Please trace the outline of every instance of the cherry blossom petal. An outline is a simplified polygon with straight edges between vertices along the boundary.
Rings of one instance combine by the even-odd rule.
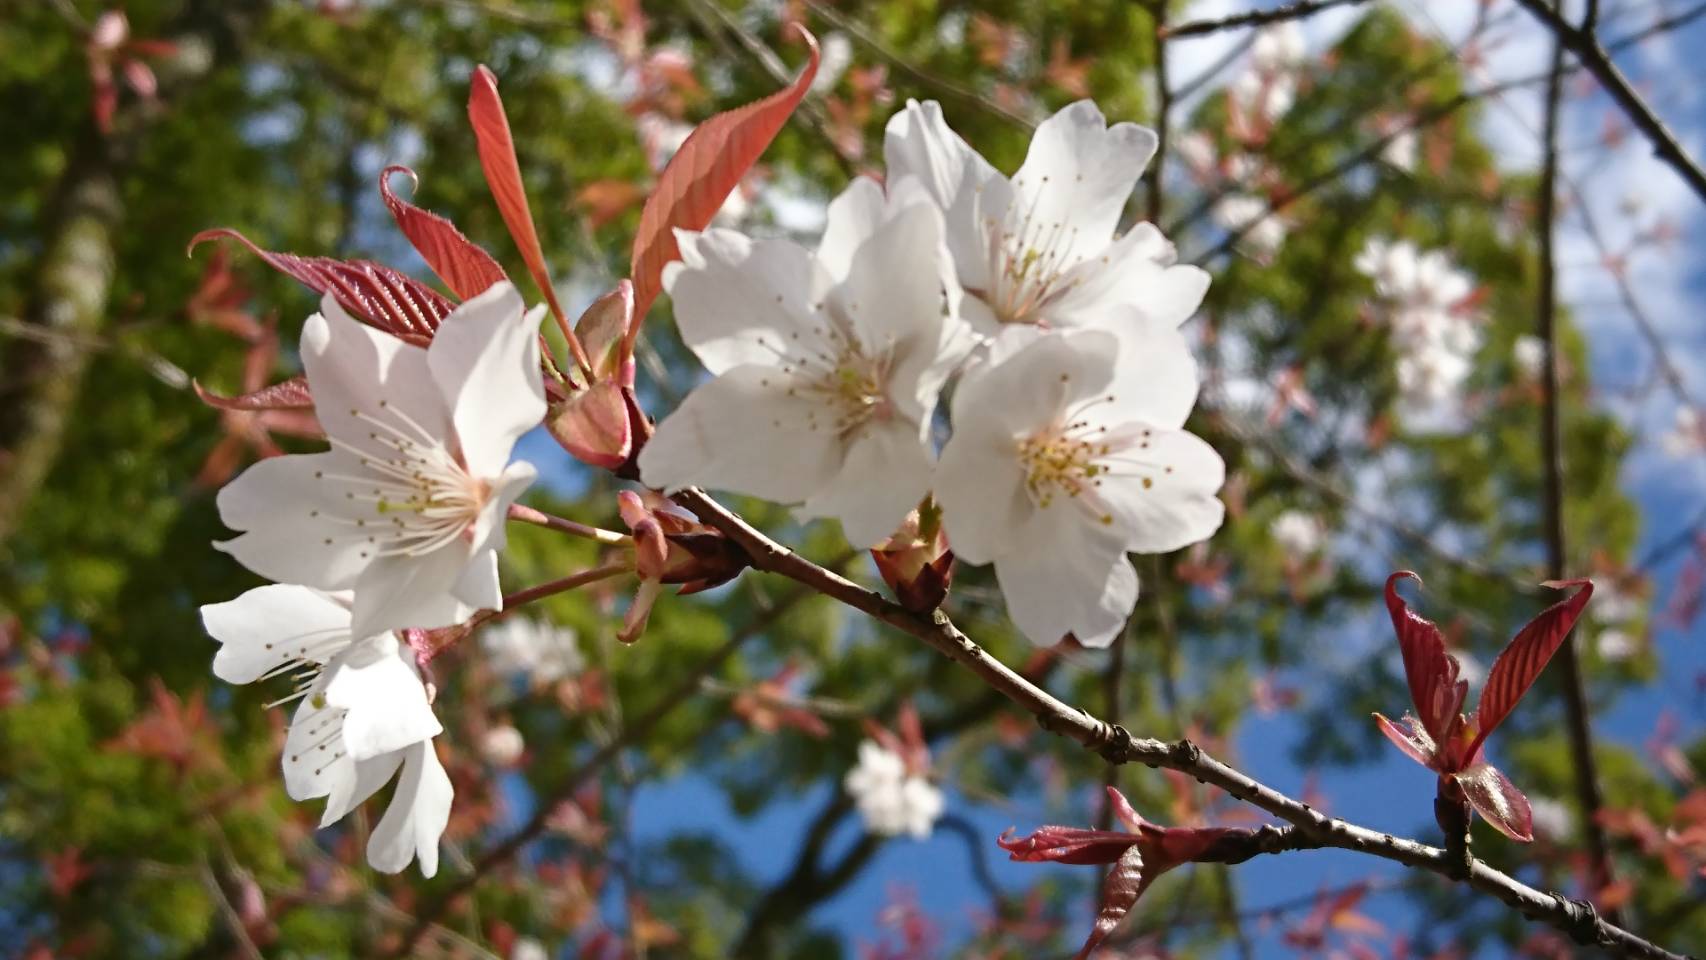
[[[321,313],[311,316],[303,327],[300,352],[320,423],[329,438],[382,458],[394,456],[394,450],[382,442],[387,433],[376,428],[370,417],[415,435],[422,431],[430,437],[448,437],[451,429],[449,411],[428,369],[427,351],[353,319],[329,293],[322,300]],[[411,420],[420,430],[405,425]]]
[[[912,423],[896,418],[868,423],[852,441],[838,473],[820,490],[808,498],[799,510],[800,518],[833,517],[840,521],[848,543],[861,548],[877,544],[889,537],[929,490],[932,464],[930,453]]]
[[[452,595],[462,603],[473,609],[501,610],[503,601],[498,569],[498,551],[489,549],[477,552],[464,568],[459,578],[451,588]]]
[[[389,753],[440,734],[443,728],[431,710],[419,674],[404,657],[411,655],[389,634],[358,644],[331,666],[323,695],[329,707],[345,709],[342,732],[344,749],[357,761]]]
[[[371,797],[392,780],[403,760],[402,752],[392,752],[368,759],[357,761],[345,756],[334,763],[327,773],[337,778],[326,793],[326,804],[319,826],[323,828],[337,822]]]
[[[482,553],[503,550],[507,544],[505,522],[509,508],[536,479],[539,472],[534,465],[525,461],[515,461],[504,468],[494,481],[486,502],[469,533],[471,548],[476,559]]]
[[[1116,364],[1117,375],[1108,392],[1113,401],[1086,411],[1098,421],[1111,425],[1131,423],[1171,430],[1183,427],[1198,397],[1199,369],[1184,335],[1170,322],[1144,315],[1134,308],[1124,307],[1107,312],[1104,328],[1118,336],[1121,353]]]
[[[664,419],[638,459],[645,484],[670,491],[694,484],[741,493],[783,503],[799,503],[823,488],[840,468],[841,454],[833,426],[834,412],[814,399],[800,382],[770,366],[739,366],[696,388],[673,413]]]
[[[328,476],[351,475],[357,469],[355,458],[337,450],[324,453],[280,456],[258,461],[220,490],[216,500],[222,522],[243,535],[214,545],[254,572],[271,579],[333,590],[351,586],[367,563],[362,544],[337,517],[348,505],[345,486],[325,481]]]
[[[840,281],[846,277],[856,251],[876,230],[884,218],[886,205],[883,187],[870,177],[860,175],[828,205],[825,227],[816,254],[817,259],[833,280]]]
[[[932,486],[935,498],[943,509],[943,523],[954,553],[965,562],[976,564],[988,563],[1009,550],[1035,508],[1024,486],[1025,474],[1015,454],[1015,440],[1012,433],[990,428],[993,418],[957,426],[937,464]],[[955,398],[956,411],[960,406],[962,394]]]
[[[1114,641],[1135,606],[1138,593],[1137,575],[1118,542],[1100,531],[1084,527],[1077,510],[1059,500],[1049,508],[1036,510],[1016,541],[1019,547],[995,559],[995,572],[1012,621],[1034,644],[1051,647],[1071,632],[1084,646],[1105,647]]]
[[[320,824],[323,828],[337,821],[384,786],[394,774],[401,759],[397,754],[356,762],[344,748],[341,737],[344,710],[329,706],[317,693],[302,700],[292,719],[287,735],[281,764],[288,796],[297,801],[321,797],[328,799]]]
[[[1158,147],[1155,132],[1127,122],[1108,127],[1101,112],[1092,101],[1082,100],[1067,106],[1038,125],[1024,163],[1013,179],[1015,195],[1007,223],[1030,223],[1033,230],[1064,231],[1061,240],[1069,246],[1066,263],[1076,263],[1097,253],[1110,242],[1131,191]]]
[[[1210,275],[1198,267],[1186,265],[1165,265],[1158,258],[1172,255],[1172,246],[1147,222],[1132,229],[1110,246],[1073,267],[1060,283],[1064,293],[1048,307],[1049,320],[1057,326],[1112,326],[1114,311],[1122,308],[1171,326],[1179,326],[1196,314],[1210,284]]]
[[[924,268],[940,254],[942,223],[940,213],[932,207],[914,203],[896,212],[856,249],[843,283],[831,293],[840,316],[850,319],[861,342],[871,349],[891,345],[904,355],[893,376],[889,395],[904,417],[921,426],[936,406],[936,393],[921,390],[920,380],[929,381],[938,391],[947,374],[970,347],[970,340],[957,336],[958,320],[944,316],[942,272]],[[947,347],[947,356],[937,355],[936,349]]]
[[[939,104],[931,100],[923,103],[908,100],[905,109],[892,116],[885,129],[885,162],[891,182],[910,177],[918,179],[944,213],[947,245],[960,271],[960,281],[969,287],[981,288],[987,284],[988,243],[978,207],[979,189],[995,181],[1005,185],[1005,179],[946,124]]]
[[[375,869],[385,873],[399,873],[418,857],[422,875],[429,878],[436,874],[438,863],[438,842],[447,826],[453,793],[453,786],[429,741],[421,741],[404,752],[402,774],[386,812],[374,829],[367,847],[368,862]]]
[[[299,660],[322,662],[349,641],[350,609],[324,592],[296,585],[271,584],[246,591],[234,600],[202,606],[200,611],[205,630],[222,645],[213,661],[214,674],[228,683],[247,684],[287,663]]]
[[[386,555],[372,560],[356,584],[352,632],[358,636],[372,636],[389,631],[413,627],[428,629],[456,624],[470,617],[475,609],[457,599],[451,591],[460,580],[470,560],[467,544],[459,539],[424,555]]]
[[[452,416],[463,462],[473,476],[495,476],[509,461],[515,441],[543,420],[546,408],[537,331],[544,307],[529,312],[512,283],[502,280],[461,305],[443,321],[426,353],[427,366]]]
[[[1095,497],[1112,518],[1111,529],[1123,537],[1127,549],[1142,553],[1166,553],[1209,538],[1222,524],[1226,510],[1216,494],[1225,480],[1224,461],[1209,444],[1188,432],[1129,426],[1124,429],[1137,432],[1126,449],[1107,459],[1116,465],[1095,490]]]
[[[676,320],[684,342],[714,375],[748,364],[775,365],[780,347],[801,327],[803,318],[817,316],[833,279],[808,250],[786,240],[754,240],[731,230],[715,229],[701,233],[677,232],[682,258],[665,269],[664,284],[673,299]]]

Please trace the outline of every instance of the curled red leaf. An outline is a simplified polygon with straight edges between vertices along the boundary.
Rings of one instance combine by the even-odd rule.
[[[761,100],[715,115],[694,129],[666,165],[643,208],[631,255],[631,271],[636,295],[636,317],[643,317],[660,291],[663,267],[680,256],[674,230],[703,230],[806,96],[818,71],[820,56],[817,40],[802,27],[798,28],[809,48],[809,62],[791,86]],[[627,335],[630,345],[637,334],[637,321]]]
[[[486,251],[466,238],[448,219],[419,207],[396,196],[388,184],[393,173],[404,173],[418,186],[418,177],[407,166],[391,165],[381,173],[379,184],[382,198],[400,229],[433,271],[460,300],[474,298],[492,285],[508,278],[503,269]]]
[[[1088,937],[1075,959],[1085,960],[1113,931],[1131,910],[1153,878],[1146,870],[1141,846],[1133,845],[1122,854],[1104,880],[1100,907]]]
[[[313,409],[313,403],[306,377],[298,376],[245,394],[234,396],[225,396],[208,391],[197,381],[191,381],[197,395],[205,404],[219,409],[249,411]]]
[[[426,285],[395,270],[370,261],[344,261],[321,257],[307,257],[265,250],[234,229],[218,228],[198,232],[189,243],[191,253],[200,243],[215,239],[234,239],[281,272],[321,294],[330,293],[347,312],[370,325],[419,345],[430,341],[439,323],[455,309],[450,300]]]
[[[1457,723],[1467,692],[1467,683],[1459,679],[1459,664],[1447,651],[1442,634],[1435,624],[1411,611],[1396,590],[1397,582],[1407,578],[1421,582],[1417,575],[1409,571],[1400,571],[1389,576],[1385,589],[1385,600],[1399,643],[1409,688],[1421,725],[1436,744],[1444,744],[1452,740],[1452,728]]]

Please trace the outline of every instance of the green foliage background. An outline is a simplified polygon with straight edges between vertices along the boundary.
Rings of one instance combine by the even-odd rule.
[[[531,746],[521,777],[542,794],[737,634],[744,645],[711,675],[734,688],[802,663],[811,692],[886,723],[904,698],[922,711],[940,764],[961,797],[1018,799],[1064,823],[1090,820],[1103,770],[1075,748],[1028,727],[971,678],[910,641],[760,576],[704,598],[662,601],[643,643],[613,643],[625,586],[552,598],[541,612],[576,629],[609,704],[570,711],[547,691],[508,701],[470,643],[439,661],[446,750],[459,792],[446,869],[435,881],[374,875],[359,858],[363,821],[315,833],[316,811],[285,799],[276,768],[283,719],[261,708],[276,692],[214,684],[196,606],[230,598],[256,581],[208,543],[225,535],[196,472],[222,435],[218,414],[197,402],[178,370],[223,393],[239,388],[243,344],[185,314],[211,251],[182,252],[196,230],[229,224],[271,248],[422,266],[386,221],[374,185],[383,163],[406,158],[423,177],[418,197],[524,274],[480,177],[463,111],[470,68],[485,62],[499,75],[546,250],[568,288],[590,294],[623,274],[637,208],[594,229],[575,197],[590,183],[651,178],[632,120],[613,91],[611,55],[586,28],[595,3],[390,2],[330,15],[303,1],[130,0],[132,35],[179,40],[179,54],[157,61],[164,99],[153,107],[126,96],[111,137],[94,130],[83,41],[73,24],[99,14],[96,3],[0,0],[0,316],[30,318],[56,268],[67,193],[93,164],[112,178],[120,213],[111,230],[83,237],[110,257],[111,290],[56,349],[87,352],[42,483],[8,492],[16,519],[0,544],[0,611],[7,619],[0,701],[0,940],[27,956],[228,957],[239,947],[226,912],[258,889],[270,908],[251,935],[269,956],[374,956],[392,947],[413,909],[448,887],[498,829],[496,778],[475,749],[478,733],[501,717],[515,723]],[[1144,561],[1145,595],[1128,638],[1120,720],[1146,735],[1230,742],[1251,722],[1251,683],[1275,669],[1303,679],[1301,767],[1364,764],[1386,748],[1363,718],[1405,702],[1384,637],[1344,652],[1345,625],[1368,625],[1381,571],[1412,566],[1428,579],[1430,611],[1467,628],[1465,647],[1484,663],[1539,602],[1510,584],[1540,580],[1538,404],[1509,396],[1514,338],[1531,329],[1536,279],[1531,233],[1504,225],[1534,192],[1528,179],[1497,176],[1468,106],[1433,127],[1448,160],[1410,176],[1374,164],[1332,181],[1291,208],[1296,227],[1274,263],[1222,256],[1200,324],[1245,345],[1250,370],[1298,369],[1324,412],[1271,424],[1206,400],[1194,426],[1222,451],[1239,487],[1233,518],[1202,554]],[[523,869],[501,868],[450,909],[426,948],[461,957],[503,951],[516,930],[576,950],[630,924],[629,897],[676,932],[648,956],[852,956],[814,912],[876,853],[869,838],[770,887],[743,872],[727,838],[695,831],[639,848],[622,822],[635,788],[691,769],[712,778],[743,817],[844,774],[862,734],[856,721],[832,720],[829,739],[756,732],[731,715],[728,697],[709,690],[689,698],[581,795],[612,828],[599,843],[552,835]],[[1130,0],[967,3],[884,0],[838,7],[918,71],[1037,116],[1077,98],[1044,69],[1057,46],[1085,64],[1088,89],[1110,117],[1154,122],[1150,15]],[[1472,385],[1490,401],[1462,435],[1394,435],[1382,447],[1345,437],[1388,420],[1396,394],[1390,346],[1365,323],[1372,291],[1350,262],[1373,235],[1444,248],[1486,285],[1484,340]],[[1293,184],[1323,176],[1366,144],[1369,112],[1451,99],[1466,83],[1447,55],[1377,7],[1343,41],[1272,137],[1265,156]],[[1584,340],[1565,326],[1567,515],[1576,564],[1628,562],[1642,518],[1615,482],[1629,438],[1592,404]],[[686,51],[704,91],[684,105],[690,121],[772,91],[776,82],[745,53],[743,33],[799,62],[773,9],[647,3],[648,40]],[[1183,955],[1214,955],[1232,942],[1221,912],[1237,875],[1207,869],[1159,884],[1132,925]],[[861,125],[865,156],[837,158],[810,122],[793,122],[765,157],[772,178],[806,201],[823,202],[879,156],[884,106]],[[1643,932],[1678,949],[1706,949],[1699,892],[1632,848],[1618,848]],[[1504,739],[1511,776],[1536,795],[1568,796],[1570,776],[1555,691],[1545,687]],[[1520,941],[1529,931],[1464,892],[1416,884],[1415,920],[1436,942]],[[1293,506],[1319,514],[1362,555],[1299,587],[1268,525]],[[1308,480],[1385,470],[1396,502],[1377,505],[1510,580],[1441,559]],[[963,567],[949,609],[973,637],[1015,666],[1034,653],[1004,622],[991,576]],[[1679,792],[1628,746],[1606,744],[1601,759],[1610,800],[1664,821]],[[503,574],[511,586],[563,576],[597,559],[580,543],[531,529],[515,531]],[[571,480],[531,501],[576,519],[616,527],[612,480],[559,460],[548,468]],[[1030,134],[994,111],[944,97],[951,123],[1003,170],[1018,166]],[[670,330],[667,297],[650,318],[646,392],[658,412],[697,375]],[[779,508],[743,502],[747,516],[817,559],[874,579],[829,525],[798,526]],[[253,307],[292,342],[313,296],[238,256]],[[1078,652],[1037,667],[1054,693],[1099,712],[1105,702],[1103,656]],[[1218,242],[1174,156],[1163,221],[1188,258]],[[1478,833],[1483,855],[1538,882],[1570,886],[1569,840],[1539,857]],[[1072,924],[1031,945],[1003,931],[944,947],[950,956],[1055,955],[1078,941]],[[34,391],[42,354],[25,339],[0,335],[0,407]],[[1648,657],[1615,666],[1588,660],[1596,704],[1645,689],[1662,666]],[[1081,921],[1091,876],[1038,869],[1043,914]],[[1143,771],[1119,779],[1144,811],[1210,798]],[[1229,560],[1221,596],[1182,580],[1180,564]],[[139,718],[176,718],[171,751],[134,747]],[[1184,122],[1226,145],[1224,101],[1211,97]],[[968,40],[986,20],[1025,40],[1003,58]],[[898,98],[942,95],[894,67],[888,81]],[[850,819],[847,802],[832,798],[812,826],[825,832]],[[846,76],[807,110],[856,97]],[[856,68],[886,59],[855,41]]]

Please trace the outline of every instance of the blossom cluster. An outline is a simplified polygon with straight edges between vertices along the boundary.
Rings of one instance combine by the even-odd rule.
[[[401,773],[387,811],[371,833],[366,856],[375,869],[396,873],[418,858],[423,874],[433,876],[454,790],[431,742],[443,730],[431,707],[435,689],[423,674],[428,630],[465,623],[478,611],[503,608],[497,570],[508,507],[537,475],[533,465],[509,460],[517,438],[540,423],[546,411],[537,334],[541,312],[527,310],[514,286],[502,281],[450,313],[425,349],[356,321],[330,294],[305,325],[300,348],[318,419],[332,449],[261,460],[220,490],[217,501],[222,521],[241,535],[217,546],[262,576],[278,581],[201,609],[205,628],[222,645],[214,664],[216,676],[236,684],[288,675],[296,690],[276,703],[297,703],[283,750],[286,790],[295,799],[327,797],[322,827],[342,818]]]
[[[1190,131],[1180,139],[1180,153],[1197,178],[1218,191],[1209,215],[1218,226],[1238,236],[1238,248],[1265,262],[1278,253],[1292,227],[1289,219],[1272,210],[1273,199],[1284,192],[1283,177],[1266,158],[1264,149],[1273,130],[1292,109],[1303,81],[1306,50],[1301,27],[1289,20],[1266,26],[1256,32],[1249,55],[1226,89],[1227,133],[1232,147],[1222,153],[1206,131]]]
[[[1474,356],[1481,343],[1475,308],[1476,284],[1470,275],[1453,264],[1442,250],[1423,252],[1407,239],[1393,242],[1371,237],[1353,263],[1356,269],[1374,283],[1398,358],[1396,367],[1402,412],[1412,427],[1423,428],[1448,424],[1457,418],[1464,385],[1472,369]]]
[[[1183,428],[1199,388],[1196,366],[1179,326],[1196,312],[1209,282],[1202,270],[1176,263],[1173,247],[1147,222],[1116,233],[1126,201],[1157,145],[1154,133],[1128,122],[1109,126],[1092,102],[1070,105],[1039,125],[1023,166],[1011,178],[998,172],[947,126],[938,104],[911,102],[887,124],[885,183],[859,178],[832,202],[818,248],[719,229],[677,232],[681,258],[663,273],[682,337],[712,375],[663,420],[637,459],[644,482],[667,491],[700,485],[796,505],[801,518],[834,517],[857,547],[882,544],[929,497],[957,558],[993,566],[1014,623],[1034,642],[1053,645],[1069,634],[1090,647],[1110,644],[1136,603],[1137,578],[1126,554],[1166,552],[1203,540],[1219,527],[1224,463],[1210,446]],[[938,450],[939,399],[951,390],[950,433]]]
[[[1016,626],[1036,643],[1110,644],[1135,606],[1138,582],[1128,552],[1167,552],[1208,538],[1221,524],[1224,465],[1212,447],[1183,428],[1198,393],[1197,369],[1179,326],[1197,310],[1209,282],[1148,223],[1117,233],[1125,202],[1157,145],[1154,133],[1127,122],[1110,126],[1088,100],[1065,108],[1040,126],[1023,167],[1011,178],[997,172],[948,128],[936,103],[911,103],[887,125],[887,183],[860,178],[832,203],[817,250],[724,229],[679,230],[656,258],[684,340],[712,374],[651,432],[639,412],[630,359],[643,275],[593,303],[569,340],[577,365],[567,373],[540,349],[544,310],[563,320],[541,261],[528,263],[548,303],[531,310],[498,265],[446,222],[381,190],[392,214],[462,303],[378,267],[261,254],[326,294],[301,334],[305,381],[259,391],[312,412],[331,449],[262,459],[218,492],[219,515],[239,535],[216,546],[273,583],[202,609],[206,629],[221,645],[213,669],[233,684],[287,677],[295,686],[282,766],[293,799],[326,797],[323,825],[337,821],[396,778],[399,782],[366,850],[375,868],[396,873],[415,860],[432,876],[454,789],[437,755],[431,657],[505,609],[498,573],[506,519],[544,517],[515,503],[537,472],[511,455],[521,435],[542,425],[583,463],[639,477],[650,489],[616,496],[627,535],[559,521],[622,555],[578,582],[631,572],[640,582],[617,638],[636,640],[665,584],[687,592],[726,582],[748,561],[728,540],[661,494],[702,485],[796,505],[801,518],[836,518],[854,545],[873,548],[883,574],[912,570],[896,595],[911,608],[934,606],[946,592],[953,558],[992,564]],[[873,744],[848,782],[875,832],[925,834],[942,808],[918,745],[899,768]],[[571,638],[531,621],[513,620],[481,641],[497,673],[550,686],[581,666]],[[507,137],[491,76],[477,72],[470,110],[485,149]],[[480,752],[497,767],[518,763],[527,746],[513,726],[486,729]],[[386,317],[378,300],[422,308]],[[951,389],[951,432],[937,407]]]

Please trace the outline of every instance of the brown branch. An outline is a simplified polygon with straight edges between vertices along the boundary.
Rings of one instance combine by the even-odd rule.
[[[902,73],[939,93],[976,107],[1001,119],[1027,130],[1034,130],[1036,125],[1025,117],[1006,108],[975,91],[938,76],[920,68],[889,48],[868,29],[818,0],[806,0],[806,6],[817,16],[835,28],[851,36]]]
[[[747,550],[755,569],[780,574],[915,637],[971,671],[990,688],[1033,715],[1043,729],[1070,738],[1109,762],[1137,764],[1180,771],[1271,813],[1295,827],[1296,843],[1362,852],[1450,878],[1461,875],[1463,865],[1440,848],[1362,827],[1331,817],[1254,780],[1210,756],[1186,739],[1174,743],[1134,738],[1125,729],[1065,703],[999,661],[957,628],[943,611],[917,615],[778,544],[696,488],[677,493],[676,500]],[[1677,960],[1682,958],[1600,917],[1591,904],[1533,888],[1471,857],[1466,883],[1514,908],[1527,917],[1550,925],[1581,943],[1601,946],[1620,956]]]
[[[1564,521],[1564,496],[1557,332],[1555,225],[1558,164],[1558,132],[1564,60],[1565,38],[1557,33],[1553,47],[1550,76],[1546,90],[1544,124],[1542,139],[1544,153],[1537,198],[1537,230],[1539,237],[1539,271],[1537,305],[1537,334],[1544,346],[1544,367],[1542,381],[1543,519],[1548,577],[1553,580],[1563,580],[1567,563]],[[1593,750],[1590,711],[1574,636],[1567,639],[1558,651],[1574,777],[1582,831],[1586,841],[1592,887],[1595,894],[1611,886],[1613,875],[1606,835],[1597,818],[1603,802]]]
[[[1591,29],[1579,28],[1565,21],[1559,13],[1542,0],[1518,0],[1519,4],[1552,32],[1558,45],[1568,50],[1582,67],[1592,73],[1633,124],[1650,142],[1657,157],[1675,170],[1702,200],[1706,200],[1706,171],[1687,152],[1669,128],[1640,97]]]
[[[777,83],[785,87],[794,79],[775,52],[749,30],[732,14],[710,0],[689,0],[690,11],[715,38],[721,39],[721,34],[713,31],[726,31],[745,54]],[[821,105],[813,100],[802,101],[794,114],[825,143],[845,175],[852,177],[858,173],[853,159],[845,154],[828,126],[828,119]]]
[[[1259,9],[1215,19],[1193,21],[1166,29],[1163,35],[1168,39],[1206,35],[1229,29],[1248,27],[1259,27],[1278,22],[1304,18],[1335,7],[1359,5],[1367,0],[1298,0],[1292,3],[1269,9]]]

